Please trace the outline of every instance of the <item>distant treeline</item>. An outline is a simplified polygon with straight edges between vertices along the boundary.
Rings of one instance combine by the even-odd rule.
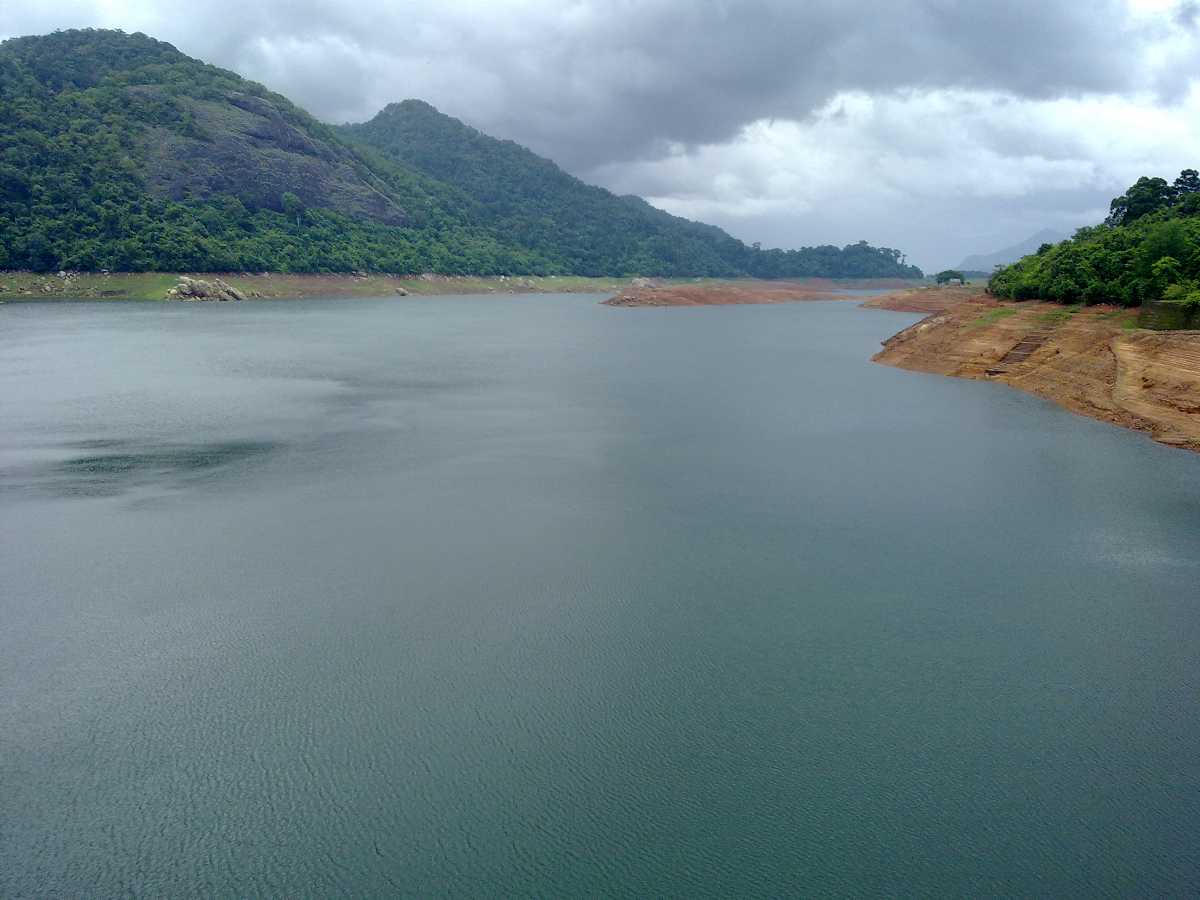
[[[998,296],[1013,299],[1041,299],[1064,303],[1109,303],[1132,306],[1164,298],[1200,307],[1200,172],[1187,168],[1172,184],[1159,177],[1143,177],[1110,204],[1110,214],[1103,224],[1079,229],[1072,238],[1057,244],[1044,244],[1037,252],[995,272],[989,280],[989,291]]]
[[[621,197],[578,180],[517,144],[493,139],[415,100],[392,105],[365,125],[334,128],[319,122],[289,101],[235,74],[197,61],[146,35],[84,29],[0,43],[0,268],[108,270],[445,273],[801,277],[921,277],[899,251],[859,243],[784,251],[748,246],[718,228],[669,215],[636,197]]]

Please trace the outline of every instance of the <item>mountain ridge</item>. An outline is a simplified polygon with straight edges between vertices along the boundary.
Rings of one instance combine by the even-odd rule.
[[[969,255],[956,267],[961,270],[990,273],[998,265],[1008,265],[1038,250],[1041,245],[1047,243],[1055,244],[1069,237],[1052,229],[1046,228],[1015,244],[992,252]]]
[[[415,99],[389,105],[369,122],[340,126],[324,124],[284,97],[231,71],[208,65],[146,35],[102,30],[73,30],[0,42],[0,267],[31,269],[334,272],[357,270],[457,274],[536,274],[802,277],[920,277],[898,251],[858,244],[785,250],[754,249],[714,226],[675,217],[635,197],[621,197],[584,182],[512,141],[499,141]]]

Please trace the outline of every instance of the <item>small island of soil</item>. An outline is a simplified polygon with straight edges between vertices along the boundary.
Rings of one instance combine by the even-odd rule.
[[[705,281],[688,283],[670,282],[662,283],[636,278],[631,285],[612,298],[602,302],[606,305],[620,307],[659,307],[764,304],[820,300],[862,300],[844,292],[857,289],[877,290],[910,286],[913,282],[900,279],[873,279],[846,281],[815,279],[776,281],[759,280]]]

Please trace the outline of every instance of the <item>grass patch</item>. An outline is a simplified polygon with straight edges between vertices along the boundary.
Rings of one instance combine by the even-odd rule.
[[[21,271],[0,272],[0,298],[22,300],[82,299],[159,300],[164,298],[168,289],[176,284],[177,276],[161,273],[115,273],[107,275],[99,273],[71,273],[68,278],[60,278],[54,273],[33,273]]]
[[[1007,307],[998,307],[987,312],[971,322],[968,327],[985,327],[1008,317],[1015,315],[1017,310]]]
[[[1098,320],[1113,322],[1113,324],[1119,324],[1123,330],[1133,330],[1139,327],[1137,313],[1128,309],[1115,309],[1100,313],[1097,317]]]
[[[1052,325],[1061,324],[1067,321],[1082,308],[1082,304],[1075,304],[1058,309],[1055,309],[1042,314],[1037,318],[1040,323]]]

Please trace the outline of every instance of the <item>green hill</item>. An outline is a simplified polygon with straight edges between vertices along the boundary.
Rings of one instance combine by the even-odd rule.
[[[1079,229],[1073,238],[1055,244],[1045,243],[1036,252],[996,272],[989,281],[989,290],[998,296],[1013,299],[1041,299],[1065,303],[1113,303],[1131,307],[1163,299],[1200,308],[1200,173],[1185,169],[1172,185],[1161,178],[1144,177],[1110,204],[1111,214],[1104,224]]]
[[[371,148],[386,158],[461,189],[477,203],[483,220],[495,233],[509,236],[563,270],[584,274],[751,275],[762,277],[920,277],[919,270],[904,265],[900,252],[871,247],[864,242],[844,248],[828,246],[791,251],[761,250],[747,246],[716,227],[675,217],[633,196],[620,197],[571,176],[554,163],[513,142],[494,139],[416,99],[390,105],[369,122],[338,129],[349,141]]]
[[[460,274],[544,274],[798,277],[920,277],[898,252],[860,244],[785,251],[749,247],[717,228],[674,217],[634,197],[620,197],[582,182],[517,144],[492,139],[416,100],[393,105],[366,124],[335,128],[321,123],[280,95],[141,34],[83,29],[0,43],[0,267],[35,269],[338,272],[355,270]]]

